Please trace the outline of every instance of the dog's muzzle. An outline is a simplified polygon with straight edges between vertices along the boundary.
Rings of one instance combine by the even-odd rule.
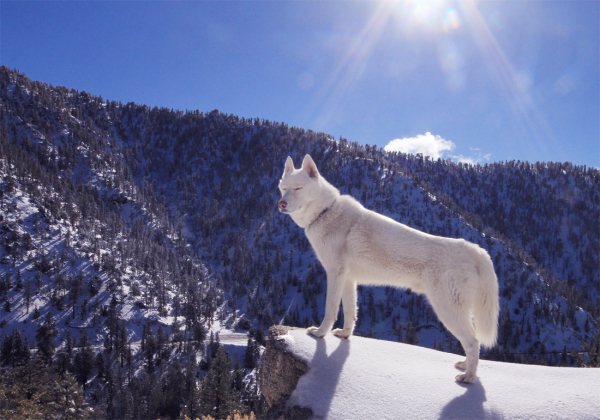
[[[282,200],[278,202],[278,207],[280,212],[285,212],[285,211],[287,207],[287,202]]]

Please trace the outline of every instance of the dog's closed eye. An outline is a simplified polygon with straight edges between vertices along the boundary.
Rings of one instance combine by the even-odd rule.
[[[294,188],[294,192],[295,191],[302,189],[304,187],[296,187],[298,188]]]

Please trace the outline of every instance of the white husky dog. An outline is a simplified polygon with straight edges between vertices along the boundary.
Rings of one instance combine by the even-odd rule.
[[[321,338],[330,331],[337,317],[340,299],[343,304],[344,328],[332,331],[339,338],[348,338],[353,332],[356,319],[357,284],[396,286],[425,294],[440,320],[460,341],[466,353],[466,360],[456,363],[455,367],[466,372],[455,377],[458,382],[471,382],[475,376],[479,358],[479,345],[491,347],[496,343],[499,307],[498,284],[491,259],[485,250],[462,239],[454,239],[434,236],[418,231],[365,208],[350,195],[343,195],[321,176],[312,158],[306,154],[301,169],[295,169],[292,159],[288,156],[279,186],[282,196],[278,203],[279,211],[289,215],[305,232],[327,274],[327,290],[325,315],[320,327],[310,327],[308,333]]]

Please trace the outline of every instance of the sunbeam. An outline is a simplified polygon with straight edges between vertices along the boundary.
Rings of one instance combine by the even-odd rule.
[[[353,89],[360,79],[365,69],[368,60],[371,55],[374,45],[380,40],[391,14],[393,2],[381,2],[361,32],[352,43],[345,55],[314,98],[310,107],[310,111],[319,115],[314,119],[317,127],[326,125],[338,110],[347,93]]]
[[[560,145],[555,139],[544,117],[538,110],[530,92],[531,79],[525,74],[518,73],[511,64],[503,50],[497,41],[473,0],[467,0],[460,3],[460,10],[465,18],[466,25],[470,30],[474,40],[484,59],[492,80],[509,109],[518,125],[519,130],[529,136],[520,139],[522,144],[529,148],[529,152],[541,152],[542,156],[547,157],[549,147],[560,149]]]

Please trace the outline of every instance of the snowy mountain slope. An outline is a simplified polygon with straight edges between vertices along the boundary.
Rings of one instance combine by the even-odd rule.
[[[288,351],[308,364],[310,370],[301,377],[287,404],[312,408],[315,419],[360,419],[369,418],[386,419],[409,418],[432,419],[575,419],[597,419],[600,412],[600,399],[596,386],[600,381],[600,370],[521,365],[481,360],[475,381],[468,385],[456,383],[453,378],[459,372],[454,367],[460,356],[404,344],[354,337],[343,341],[329,334],[323,339],[314,339],[302,329],[297,329],[277,338],[285,341]]]
[[[77,377],[80,383],[94,386],[92,393],[97,404],[103,405],[117,393],[117,387],[106,388],[107,374],[114,370],[127,377],[126,365],[145,372],[150,365],[160,373],[168,374],[166,367],[160,368],[161,361],[173,359],[160,346],[169,347],[169,354],[191,360],[190,354],[204,354],[206,330],[222,300],[222,294],[207,276],[206,269],[187,247],[168,219],[165,209],[153,194],[151,185],[135,182],[123,163],[122,150],[102,127],[106,120],[94,122],[82,114],[80,103],[92,100],[90,95],[59,88],[55,90],[41,84],[32,89],[17,87],[15,74],[3,73],[0,112],[0,276],[2,366],[19,364],[14,355],[22,340],[36,352],[42,345],[42,328],[50,318],[56,333],[48,339],[52,344],[49,350],[61,375],[68,371],[77,373],[75,357],[81,349],[73,350],[86,336],[97,358],[85,375]],[[179,300],[178,312],[172,313],[172,304],[181,290],[185,290],[185,300]],[[119,406],[112,406],[106,416],[120,417]],[[143,348],[150,330],[156,346]],[[64,101],[73,105],[67,113]]]
[[[209,326],[215,317],[232,322],[241,314],[263,329],[276,322],[304,326],[321,321],[325,289],[324,274],[303,234],[290,219],[276,212],[277,183],[288,154],[298,163],[306,152],[312,155],[324,176],[344,193],[350,193],[370,208],[418,229],[438,235],[461,237],[479,244],[490,252],[500,281],[502,310],[499,347],[488,356],[497,359],[556,364],[572,364],[568,352],[594,336],[600,309],[594,291],[599,270],[588,263],[598,255],[589,251],[597,241],[598,171],[564,165],[567,179],[542,164],[535,172],[540,181],[527,189],[503,179],[519,179],[520,165],[500,164],[485,170],[447,162],[429,164],[419,156],[393,155],[312,131],[258,119],[246,119],[220,113],[182,112],[113,102],[85,93],[32,81],[20,73],[2,68],[0,80],[0,126],[7,156],[3,161],[3,204],[8,211],[18,195],[43,208],[54,230],[45,243],[41,234],[25,223],[18,232],[20,239],[28,232],[34,243],[4,246],[0,276],[10,272],[13,284],[18,272],[30,266],[33,255],[56,255],[58,269],[42,274],[42,284],[56,284],[61,272],[75,277],[83,270],[85,282],[96,281],[105,306],[111,295],[116,295],[128,335],[140,334],[138,320],[156,319],[167,331],[175,318],[181,321],[181,330],[190,338],[198,325]],[[407,291],[361,287],[358,333],[391,340],[400,340],[460,353],[458,343],[442,327],[423,298]],[[525,242],[509,229],[501,229],[488,213],[490,206],[507,209],[509,218],[516,204],[515,220],[535,220],[535,226],[565,224],[564,257],[552,265],[556,241],[548,241],[546,232],[538,228],[528,231]],[[555,209],[563,218],[530,206],[538,185],[544,185],[545,203],[554,199]],[[68,268],[69,259],[59,261],[67,232],[76,264]],[[58,310],[48,296],[40,309],[67,319],[69,309]],[[13,306],[22,312],[24,293],[14,290],[7,292]],[[27,317],[19,314],[5,329],[22,324]],[[83,294],[74,299],[79,307],[92,296]],[[22,169],[13,168],[9,156],[18,156]],[[63,288],[65,303],[77,292]],[[587,201],[565,199],[570,191]],[[101,305],[95,309],[104,323]],[[109,331],[104,325],[98,340]],[[26,245],[36,249],[22,253]],[[434,181],[423,182],[426,175]]]
[[[81,306],[81,320],[73,316],[73,324],[89,325],[91,319],[84,319],[84,313],[93,318],[113,294],[119,298],[123,313],[135,313],[143,319],[149,318],[147,307],[154,307],[155,316],[166,316],[165,307],[167,298],[171,300],[174,293],[164,288],[164,278],[169,284],[187,285],[189,277],[202,280],[205,273],[204,267],[190,253],[168,220],[164,207],[159,204],[150,187],[144,183],[136,184],[122,161],[122,150],[101,126],[109,124],[109,117],[85,125],[81,102],[92,100],[90,95],[59,88],[54,91],[45,87],[40,91],[18,88],[11,75],[6,74],[2,81],[7,90],[3,98],[2,154],[4,158],[1,163],[3,219],[2,223],[4,278],[25,276],[24,285],[36,277],[36,299],[31,306],[38,304],[43,316],[49,302],[54,307],[63,308],[67,298],[72,300],[71,285],[80,290],[76,291],[75,307]],[[8,299],[17,303],[10,320],[19,318],[22,289],[5,290]],[[209,282],[200,283],[200,294],[208,294]],[[23,122],[20,113],[27,113],[32,122]],[[63,317],[80,311],[74,309],[65,313],[59,309]],[[64,101],[71,101],[72,109],[66,110]],[[23,102],[30,105],[27,112],[22,108]],[[13,114],[11,104],[18,107]]]
[[[178,216],[203,258],[223,280],[224,287],[230,291],[229,306],[239,308],[265,327],[278,322],[304,326],[320,322],[322,315],[324,292],[324,275],[301,231],[286,217],[278,214],[274,205],[277,199],[276,184],[281,172],[280,164],[288,153],[298,162],[307,151],[313,155],[325,177],[344,192],[350,192],[367,206],[407,224],[434,234],[462,237],[480,244],[490,250],[496,264],[503,292],[503,327],[501,337],[503,357],[515,358],[511,353],[545,353],[580,347],[581,339],[588,339],[594,328],[594,321],[557,293],[515,250],[474,228],[470,221],[478,221],[472,216],[466,218],[455,212],[426,190],[400,166],[384,159],[376,160],[354,145],[334,141],[326,135],[288,128],[284,125],[255,120],[252,125],[214,113],[202,118],[188,114],[172,149],[164,138],[160,126],[144,133],[150,143],[148,159],[157,154],[161,163],[151,175],[167,194],[166,201],[173,203],[191,203],[182,215],[182,205],[177,206]],[[361,288],[361,309],[357,331],[389,339],[401,334],[405,340],[413,340],[416,334],[424,345],[452,350],[457,346],[437,321],[422,299],[401,291],[389,289]],[[141,126],[149,127],[151,116],[139,115],[131,120],[146,120]],[[207,149],[224,158],[209,158]]]

